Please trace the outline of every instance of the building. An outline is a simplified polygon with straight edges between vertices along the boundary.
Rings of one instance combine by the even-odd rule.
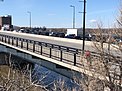
[[[9,15],[5,16],[1,16],[0,19],[0,28],[3,27],[7,29],[13,28],[12,27],[12,17]]]

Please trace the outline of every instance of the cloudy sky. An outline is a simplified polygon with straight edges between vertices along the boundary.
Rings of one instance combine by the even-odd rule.
[[[32,15],[32,25],[33,27],[37,26],[56,27],[62,27],[71,28],[72,26],[72,18],[73,8],[69,6],[71,5],[75,6],[76,10],[76,27],[82,27],[82,18],[83,14],[77,12],[83,12],[83,3],[78,0],[4,0],[4,2],[0,2],[0,16],[7,15],[12,15],[13,21],[13,25],[24,26],[29,26],[29,13],[26,12],[30,11]],[[115,24],[115,19],[117,18],[119,9],[120,7],[120,1],[122,0],[87,0],[86,20],[86,26],[89,27],[95,27],[96,22],[102,22],[104,27],[109,27],[113,25],[114,22]]]

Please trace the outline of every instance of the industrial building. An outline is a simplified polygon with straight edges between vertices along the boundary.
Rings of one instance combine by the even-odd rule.
[[[12,27],[12,17],[9,15],[5,16],[1,16],[0,19],[0,29],[3,27],[7,29],[13,28]]]

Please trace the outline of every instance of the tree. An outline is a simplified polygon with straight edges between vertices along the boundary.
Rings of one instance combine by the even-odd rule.
[[[22,68],[24,69],[18,70],[18,68],[14,67],[14,65],[12,61],[14,61],[11,57],[11,53],[8,57],[8,55],[3,56],[3,58],[7,59],[3,61],[10,61],[6,63],[9,63],[9,66],[5,65],[0,65],[0,91],[45,91],[46,87],[45,89],[45,86],[43,86],[39,85],[39,81],[36,80],[38,79],[34,79],[34,77],[36,77],[36,75],[34,74],[32,75],[33,71],[30,69],[29,64],[28,64],[24,67]],[[43,79],[43,78],[47,75],[43,76],[42,81]],[[35,76],[33,77],[33,81],[32,79],[32,76]]]
[[[43,27],[43,31],[46,31],[46,27],[44,25]]]
[[[97,54],[89,53],[92,55],[88,56],[86,55],[82,56],[81,60],[84,66],[84,72],[86,69],[89,70],[91,72],[92,76],[84,75],[86,74],[81,73],[81,77],[83,78],[79,78],[76,76],[74,76],[74,80],[76,84],[77,84],[81,87],[83,91],[105,91],[103,90],[112,91],[122,91],[122,7],[120,10],[120,15],[117,19],[117,25],[113,28],[108,30],[104,30],[102,27],[102,23],[100,24],[98,24],[98,28],[97,32],[95,29],[94,34],[96,35],[95,38],[96,41],[93,41],[93,44],[91,45],[95,50]],[[96,73],[100,74],[99,76],[95,75]],[[100,75],[101,77],[101,78],[99,77]]]

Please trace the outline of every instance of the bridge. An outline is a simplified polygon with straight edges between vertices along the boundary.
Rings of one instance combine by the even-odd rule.
[[[61,74],[70,78],[72,78],[74,77],[74,73],[83,73],[87,75],[92,76],[93,75],[93,72],[90,71],[86,69],[84,69],[83,65],[80,60],[81,60],[81,55],[82,49],[81,51],[82,45],[82,40],[78,40],[61,38],[46,36],[29,34],[23,33],[19,33],[7,31],[0,31],[0,52],[5,52],[10,53],[17,56],[21,57],[28,60],[33,63],[36,63],[45,67]],[[88,41],[86,41],[85,51],[86,50],[87,50],[91,51],[92,55],[97,56],[99,55],[99,52],[93,47],[94,45],[92,42]],[[121,54],[120,52],[116,53],[114,52],[117,51],[115,47],[118,47],[116,46],[114,47],[112,47],[112,51],[115,56],[120,56]],[[94,74],[97,78],[99,78],[103,80],[104,78],[101,74],[97,73],[94,73]],[[106,44],[104,48],[107,48],[108,44],[107,46]]]

